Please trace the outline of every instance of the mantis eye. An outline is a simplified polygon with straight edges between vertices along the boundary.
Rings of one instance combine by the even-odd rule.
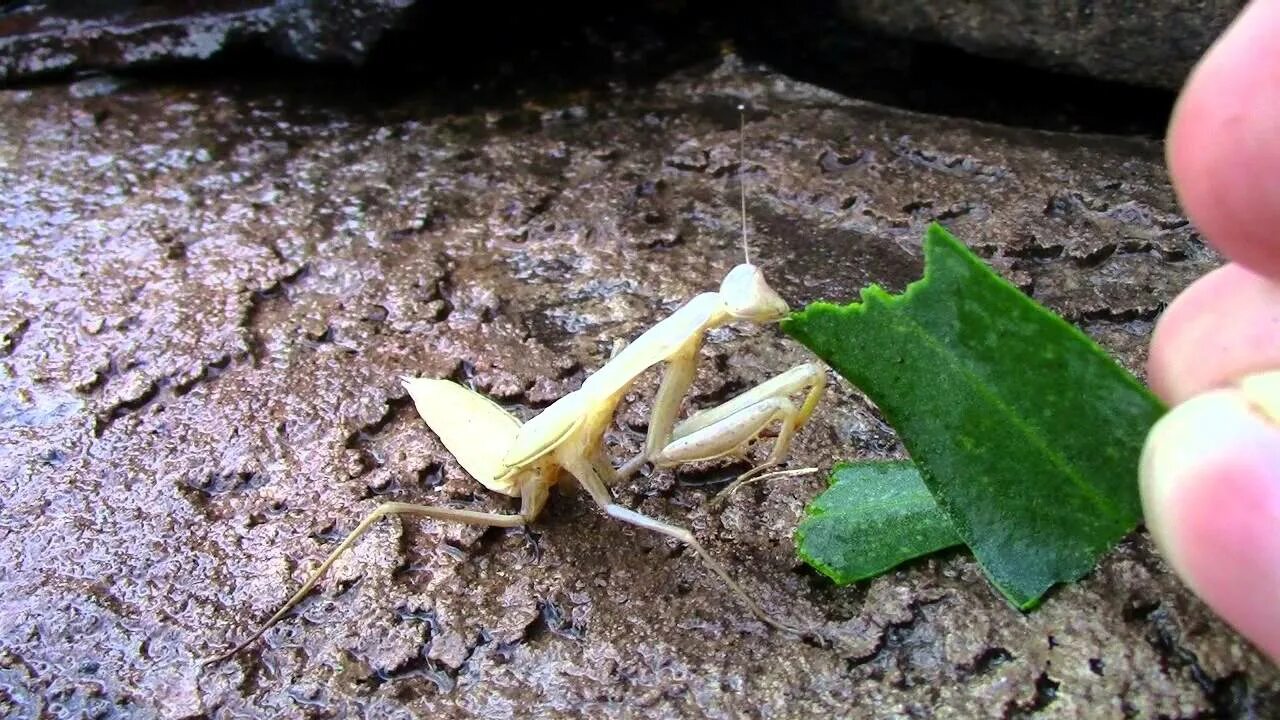
[[[790,312],[789,306],[768,284],[759,268],[753,265],[744,263],[733,268],[725,277],[719,290],[727,312],[734,317],[759,322],[767,322],[780,319]]]

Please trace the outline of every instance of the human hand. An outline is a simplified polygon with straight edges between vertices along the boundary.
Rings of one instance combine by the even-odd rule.
[[[1198,280],[1172,303],[1159,321],[1152,342],[1148,370],[1152,388],[1174,408],[1152,431],[1143,454],[1141,481],[1146,522],[1159,547],[1181,578],[1226,620],[1274,660],[1280,663],[1280,43],[1280,0],[1254,0],[1207,53],[1192,74],[1179,99],[1169,131],[1166,157],[1180,202],[1204,236],[1232,262]],[[1273,370],[1268,391],[1239,389],[1240,379]]]

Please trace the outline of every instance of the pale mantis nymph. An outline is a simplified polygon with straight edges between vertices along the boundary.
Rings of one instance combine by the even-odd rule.
[[[338,545],[285,605],[251,636],[217,659],[230,657],[258,638],[310,592],[330,566],[379,519],[387,515],[415,515],[484,526],[519,527],[535,520],[562,470],[570,473],[609,517],[673,537],[689,546],[759,619],[781,630],[799,634],[803,631],[773,619],[740,587],[687,529],[634,511],[613,502],[608,484],[631,475],[648,462],[660,467],[743,454],[756,437],[775,422],[781,425],[768,459],[738,478],[738,483],[786,459],[794,432],[807,421],[823,394],[826,382],[824,367],[816,363],[801,364],[716,407],[703,410],[677,423],[679,407],[692,382],[705,332],[735,320],[772,324],[790,313],[787,303],[766,283],[762,272],[747,259],[724,276],[718,291],[700,294],[616,353],[607,364],[586,379],[579,389],[561,398],[526,424],[478,393],[447,380],[420,378],[401,379],[421,416],[466,471],[488,489],[522,499],[519,514],[504,514],[395,502],[380,504]],[[616,471],[604,453],[603,437],[624,394],[642,373],[658,363],[667,364],[652,407],[644,450]],[[743,247],[746,254],[745,193],[743,189]],[[790,398],[802,392],[806,395],[799,408]]]

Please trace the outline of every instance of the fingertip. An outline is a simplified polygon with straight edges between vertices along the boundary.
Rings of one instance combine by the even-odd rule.
[[[1280,283],[1257,274],[1235,264],[1228,264],[1199,279],[1176,299],[1161,316],[1153,335],[1148,363],[1148,381],[1155,392],[1172,405],[1208,390],[1224,386],[1240,377],[1280,366]]]
[[[1141,481],[1144,511],[1149,531],[1176,572],[1214,610],[1273,659],[1280,659],[1280,429],[1255,411],[1238,390],[1226,389],[1205,393],[1176,407],[1153,428],[1143,452]]]
[[[1179,199],[1195,224],[1217,248],[1234,261],[1271,276],[1280,276],[1280,234],[1273,229],[1280,223],[1280,74],[1275,70],[1280,64],[1280,2],[1259,0],[1246,7],[1193,70],[1175,108],[1168,133],[1167,160]]]

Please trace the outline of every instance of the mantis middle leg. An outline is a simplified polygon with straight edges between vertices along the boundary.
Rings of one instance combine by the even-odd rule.
[[[597,468],[605,461],[581,458],[566,462],[565,468],[574,476],[602,510],[609,516],[627,523],[672,537],[690,547],[724,584],[737,595],[758,619],[776,629],[798,635],[808,635],[812,633],[777,620],[764,611],[728,573],[722,565],[714,559],[690,531],[682,527],[639,513],[614,502]]]

